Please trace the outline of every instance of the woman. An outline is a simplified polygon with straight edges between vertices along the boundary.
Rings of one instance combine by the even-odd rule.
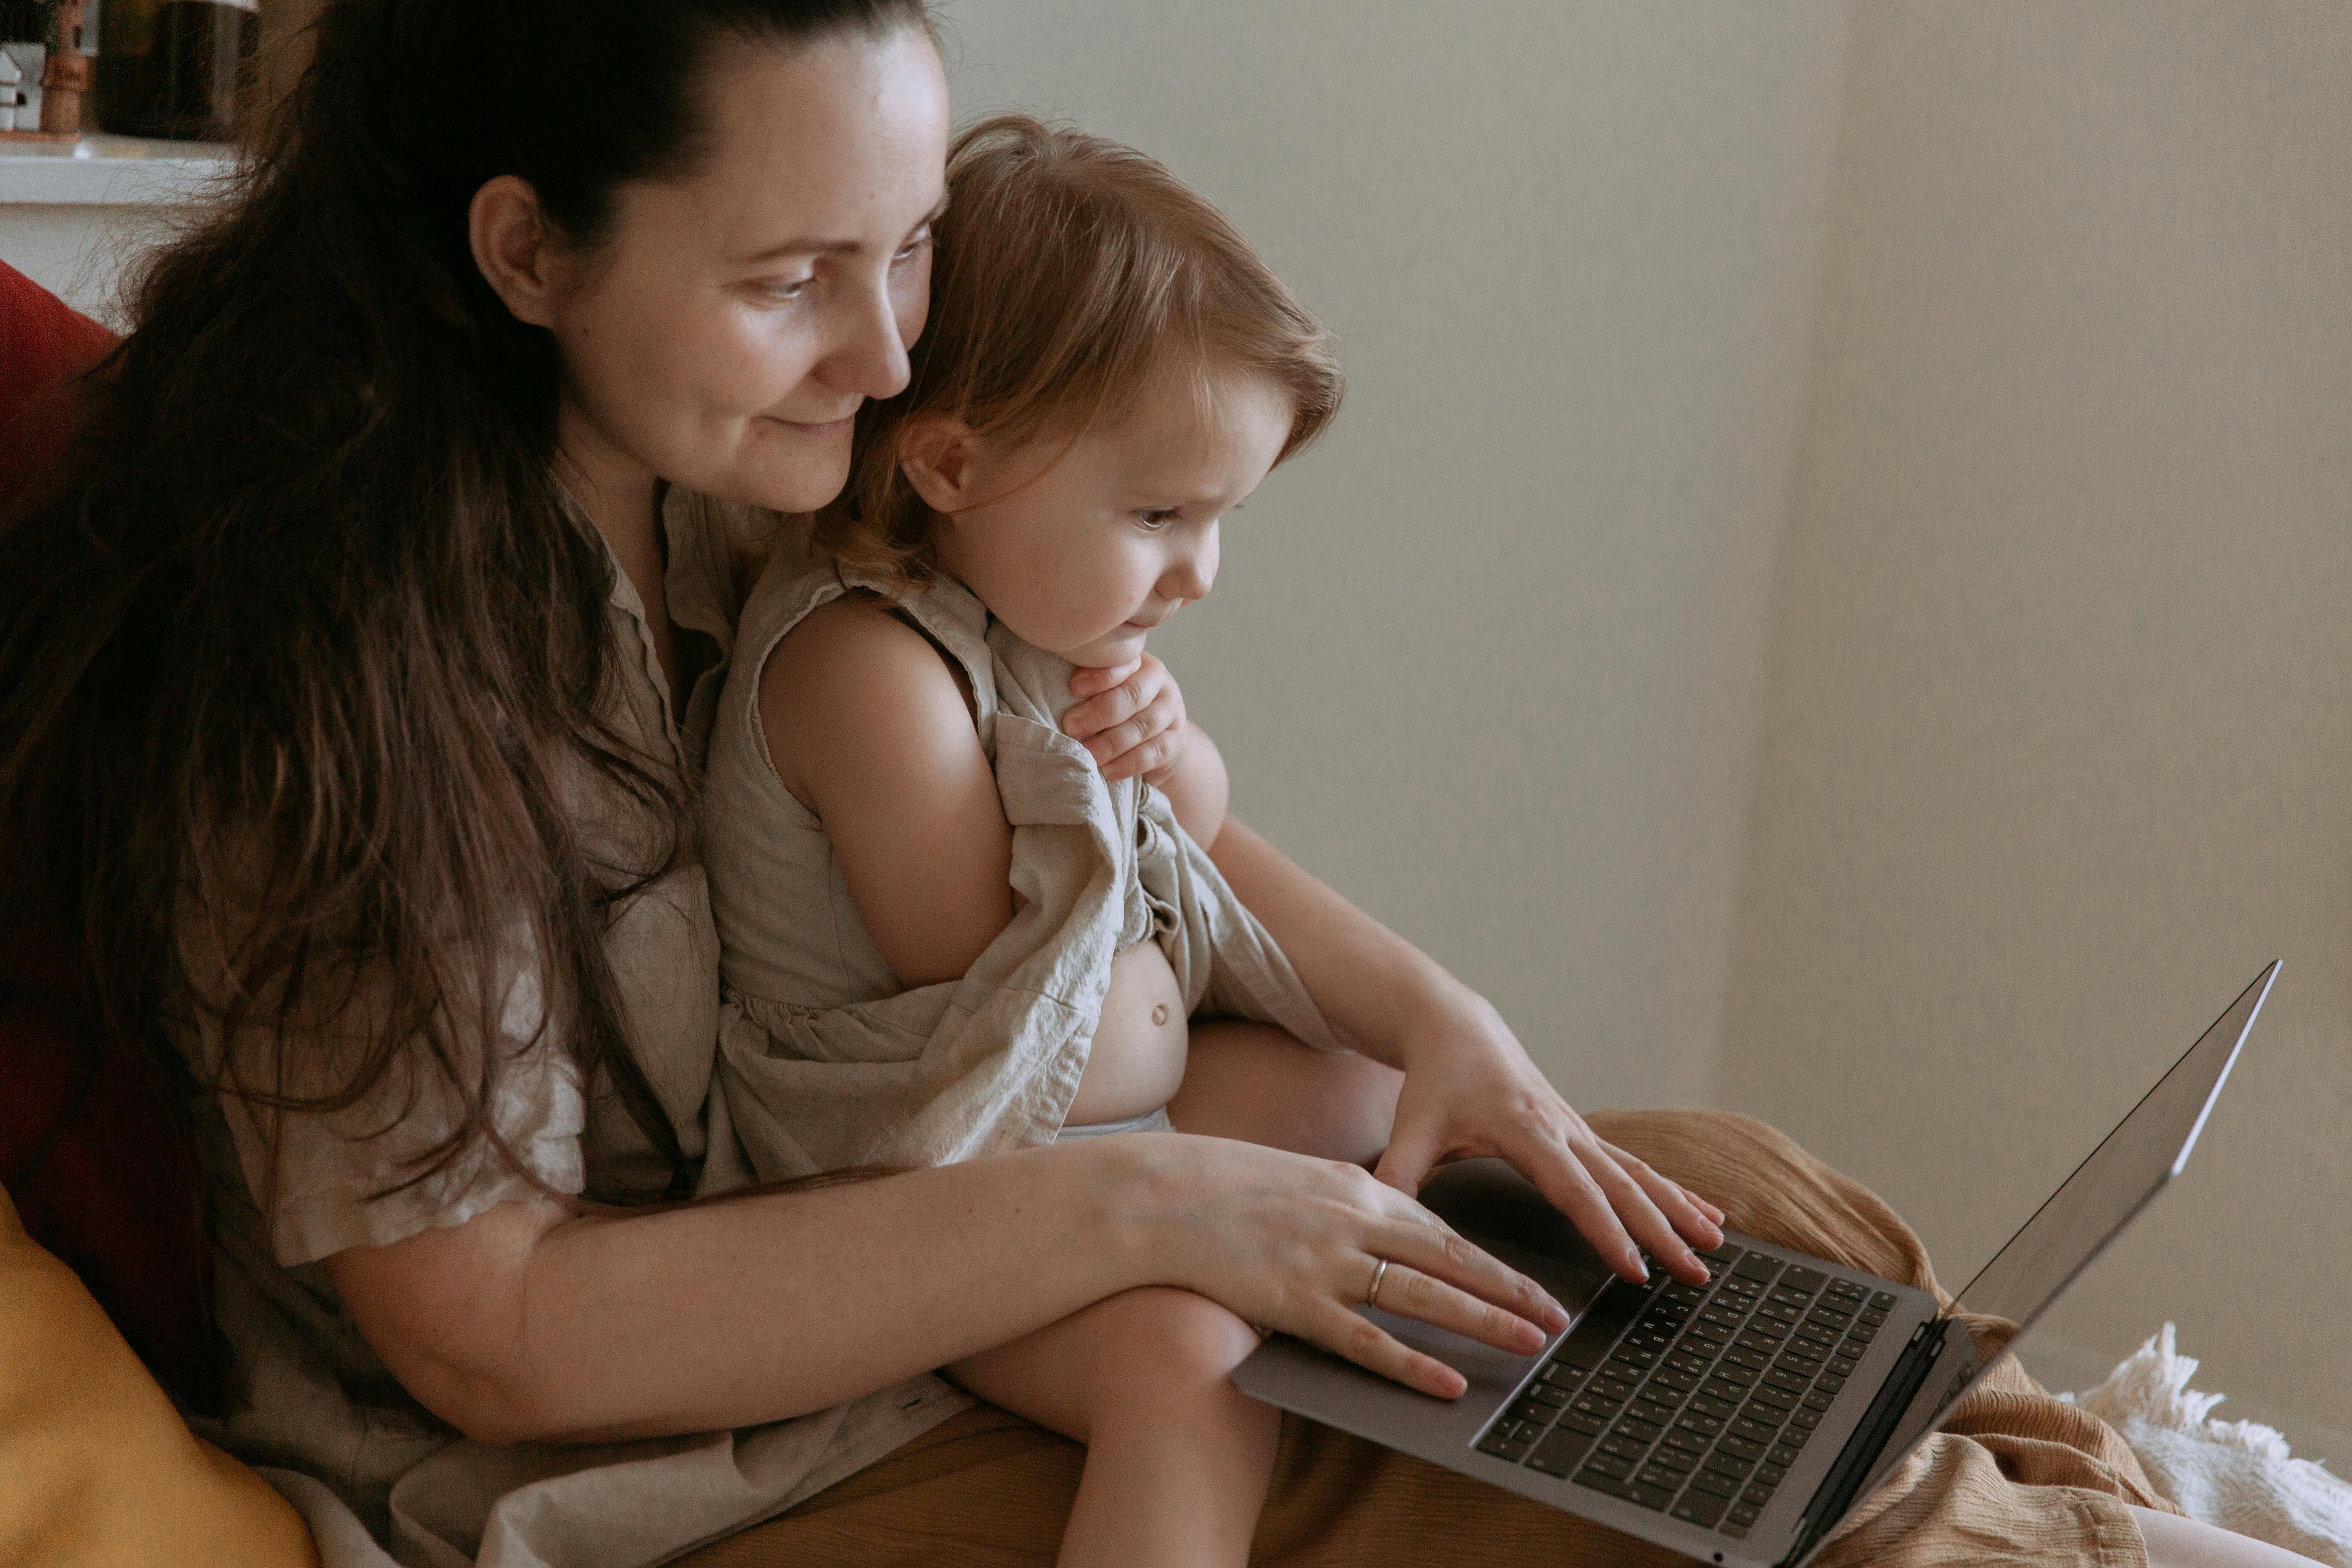
[[[1020,1554],[1027,1523],[1067,1510],[1066,1450],[965,1403],[925,1370],[1018,1337],[1128,1288],[1178,1285],[1423,1387],[1446,1374],[1351,1313],[1377,1274],[1383,1305],[1515,1349],[1563,1317],[1532,1283],[1452,1237],[1407,1195],[1439,1157],[1503,1152],[1631,1272],[1635,1240],[1681,1271],[1716,1225],[1679,1184],[1597,1135],[1545,1085],[1489,1006],[1235,826],[1216,857],[1353,1044],[1403,1079],[1351,1065],[1359,1116],[1336,1125],[1234,1130],[1342,1153],[1394,1127],[1378,1172],[1244,1142],[1163,1134],[1057,1146],[929,1171],[719,1198],[746,1175],[710,1081],[717,999],[709,905],[693,839],[696,755],[731,636],[739,559],[841,486],[855,408],[898,390],[925,307],[926,225],[940,195],[947,94],[917,0],[348,1],[324,12],[316,58],[234,203],[157,263],[61,487],[0,536],[0,820],[49,917],[78,931],[119,1026],[167,1032],[194,1070],[236,1394],[215,1436],[297,1500],[330,1563],[649,1563],[815,1500],[709,1552],[708,1562],[923,1560],[979,1488],[1015,1506],[965,1543]],[[1986,1414],[1985,1442],[1939,1441],[1835,1552],[1917,1557],[2142,1561],[2129,1504],[2153,1501],[2112,1433],[2034,1407],[2073,1440],[2004,1458],[2074,1489],[2008,1487],[1990,1458],[2017,1418]],[[1618,1537],[1328,1433],[1288,1431],[1262,1540],[1278,1556],[1622,1558]],[[1911,1279],[1927,1266],[1898,1220],[1770,1135],[1727,1119],[1620,1118],[1621,1140],[1733,1198],[1737,1221]],[[1263,1075],[1263,1104],[1311,1062],[1250,1060],[1202,1068]]]

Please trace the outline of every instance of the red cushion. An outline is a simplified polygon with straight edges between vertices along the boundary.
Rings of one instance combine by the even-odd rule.
[[[14,268],[0,262],[0,510],[43,471],[71,429],[75,403],[68,383],[100,362],[119,340],[107,327],[78,312]]]
[[[185,1407],[218,1409],[218,1366],[209,1312],[210,1247],[203,1222],[201,1181],[161,1078],[133,1044],[106,1038],[69,949],[52,931],[27,928],[0,934],[0,1174],[30,1236],[77,1272],[160,1381]],[[5,265],[0,263],[0,512],[42,476],[70,434],[79,405],[71,382],[104,357],[116,337]]]
[[[182,1406],[211,1414],[220,1408],[218,1359],[209,1308],[211,1248],[204,1219],[201,1179],[185,1133],[170,1110],[171,1089],[145,1056],[105,1037],[64,944],[37,928],[22,928],[7,939],[0,967],[0,1173],[28,1236],[76,1271],[157,1379]]]

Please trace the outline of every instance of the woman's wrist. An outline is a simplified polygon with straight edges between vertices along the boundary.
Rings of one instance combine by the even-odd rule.
[[[1482,994],[1432,962],[1425,963],[1426,973],[1414,975],[1405,983],[1405,991],[1396,1013],[1397,1022],[1387,1061],[1407,1071],[1431,1064],[1431,1058],[1453,1054],[1465,1038],[1486,1040],[1510,1037],[1510,1032],[1499,1011]]]

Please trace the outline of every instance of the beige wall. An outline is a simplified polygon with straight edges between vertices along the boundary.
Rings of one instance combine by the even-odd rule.
[[[1780,571],[1770,702],[1759,768],[1718,1096],[1769,1117],[1874,1185],[1919,1227],[1957,1287],[2270,957],[2284,975],[2187,1175],[2055,1314],[2058,1350],[2109,1363],[2168,1317],[2211,1386],[2275,1413],[2352,1465],[2352,9],[2324,4],[1873,2],[1857,13],[1795,503]]]
[[[1696,1101],[1708,1093],[1764,652],[1770,563],[1788,490],[1798,379],[1836,113],[1845,5],[1706,6],[1521,0],[1476,6],[1202,0],[1107,6],[1093,0],[953,0],[945,9],[960,114],[1009,106],[1063,112],[1157,154],[1232,211],[1285,277],[1340,333],[1352,391],[1335,432],[1229,523],[1217,592],[1157,641],[1234,765],[1237,810],[1332,882],[1487,990],[1574,1100],[1586,1104]]]

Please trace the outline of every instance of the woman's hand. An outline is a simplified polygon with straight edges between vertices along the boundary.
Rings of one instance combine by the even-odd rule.
[[[1480,1250],[1412,1198],[1356,1167],[1234,1141],[1174,1134],[1144,1134],[1117,1141],[1146,1160],[1142,1212],[1126,1230],[1169,1270],[1164,1280],[1217,1300],[1253,1324],[1294,1334],[1423,1393],[1450,1400],[1467,1386],[1454,1368],[1406,1346],[1354,1310],[1368,1301],[1391,1313],[1421,1320],[1508,1352],[1530,1355],[1570,1323],[1569,1314],[1538,1284]]]
[[[1077,668],[1070,679],[1070,690],[1081,700],[1064,714],[1064,731],[1085,743],[1107,781],[1139,775],[1164,790],[1187,746],[1190,733],[1182,695],[1162,661],[1147,652],[1121,666]]]
[[[1645,1277],[1636,1241],[1681,1279],[1703,1283],[1706,1268],[1686,1245],[1720,1246],[1724,1211],[1660,1174],[1643,1161],[1601,1140],[1536,1068],[1494,1007],[1463,988],[1408,1027],[1394,1047],[1405,1075],[1391,1142],[1375,1172],[1379,1179],[1402,1192],[1414,1193],[1434,1165],[1463,1157],[1500,1156],[1533,1181],[1621,1275],[1633,1279]]]
[[[1381,1181],[1413,1193],[1433,1165],[1455,1158],[1497,1154],[1531,1180],[1622,1275],[1639,1279],[1644,1272],[1635,1243],[1647,1247],[1677,1278],[1697,1283],[1706,1272],[1684,1241],[1718,1245],[1723,1212],[1600,1140],[1539,1073],[1495,1009],[1429,958],[1297,867],[1244,825],[1229,817],[1209,853],[1244,901],[1276,938],[1334,1030],[1356,1050],[1405,1073],[1389,1147],[1377,1170]]]

